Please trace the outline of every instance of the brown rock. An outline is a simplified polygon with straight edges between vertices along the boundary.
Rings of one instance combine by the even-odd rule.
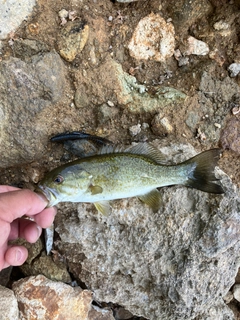
[[[223,148],[232,150],[238,154],[240,154],[240,115],[236,115],[236,116],[231,118],[227,123],[222,133],[221,138],[220,140],[223,147]]]
[[[18,301],[19,310],[21,319],[30,320],[38,319],[39,320],[58,320],[62,319],[75,320],[81,320],[88,319],[88,314],[91,308],[92,296],[91,291],[83,290],[79,287],[72,287],[63,283],[52,281],[41,275],[22,279],[13,284],[13,289]]]
[[[60,36],[58,45],[60,54],[65,60],[70,62],[74,60],[77,54],[81,52],[83,49],[87,41],[89,33],[89,26],[78,20],[74,20],[76,21],[68,22],[63,28]]]

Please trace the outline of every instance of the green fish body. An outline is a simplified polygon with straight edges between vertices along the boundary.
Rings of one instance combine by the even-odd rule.
[[[39,183],[38,188],[47,198],[49,202],[49,206],[53,206],[60,202],[85,202],[94,203],[96,207],[101,213],[106,214],[109,212],[109,200],[133,197],[137,196],[155,211],[159,209],[161,202],[160,194],[157,188],[165,186],[175,185],[179,184],[194,188],[211,193],[224,193],[222,188],[219,184],[212,182],[217,180],[214,174],[214,170],[220,153],[219,149],[214,149],[206,151],[186,161],[176,165],[165,165],[160,151],[145,143],[129,148],[124,151],[118,151],[112,147],[103,148],[100,154],[94,155],[79,159],[61,166],[48,173],[43,180]]]

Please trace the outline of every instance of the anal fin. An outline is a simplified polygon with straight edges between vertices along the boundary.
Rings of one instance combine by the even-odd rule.
[[[161,205],[162,201],[160,193],[157,189],[154,189],[148,193],[144,195],[138,196],[138,198],[152,208],[153,212],[157,212],[159,209]]]
[[[105,216],[108,216],[110,211],[110,205],[108,201],[98,201],[100,202],[95,202],[94,204],[96,208],[98,211],[99,212]]]

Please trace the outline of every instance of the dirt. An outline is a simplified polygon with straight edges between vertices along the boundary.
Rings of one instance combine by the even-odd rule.
[[[59,38],[62,27],[58,12],[62,9],[76,11],[76,16],[89,26],[90,34],[86,45],[81,53],[71,62],[64,61],[68,73],[67,78],[67,84],[60,103],[44,111],[40,116],[44,121],[48,130],[47,134],[49,138],[53,135],[60,132],[77,130],[103,136],[118,144],[128,145],[133,142],[146,141],[150,142],[162,138],[167,145],[172,142],[191,143],[199,152],[208,148],[221,146],[221,141],[204,140],[197,136],[197,130],[201,123],[206,123],[203,110],[199,111],[200,117],[195,127],[189,128],[186,124],[186,118],[190,111],[195,112],[200,107],[198,93],[203,71],[207,71],[211,77],[220,81],[229,76],[227,68],[234,61],[240,61],[239,29],[240,17],[239,13],[240,5],[239,1],[209,1],[209,8],[198,20],[191,12],[192,24],[184,28],[184,16],[181,23],[174,15],[175,1],[138,1],[127,4],[120,4],[115,1],[99,0],[70,1],[54,0],[45,1],[39,0],[31,17],[24,22],[14,35],[14,39],[31,39],[41,41],[48,45],[48,50],[55,50],[59,53]],[[165,115],[169,120],[174,129],[170,134],[165,132],[161,135],[156,135],[151,128],[156,111],[137,114],[130,113],[126,106],[118,105],[116,97],[108,88],[103,88],[101,83],[93,82],[95,87],[89,88],[84,84],[83,69],[89,77],[93,76],[92,70],[102,65],[109,54],[115,60],[121,64],[124,71],[135,76],[139,84],[144,84],[148,86],[150,91],[161,85],[170,86],[187,94],[188,98],[180,107],[172,105],[165,111]],[[165,63],[150,61],[137,61],[130,56],[127,46],[140,19],[146,16],[152,12],[162,14],[165,19],[175,17],[177,28],[175,27],[177,47],[182,48],[186,45],[187,35],[191,35],[207,43],[211,49],[217,48],[218,52],[213,60],[207,56],[190,56],[190,64],[179,68],[176,58],[171,58]],[[42,177],[44,173],[66,159],[67,154],[60,145],[48,142],[41,158],[31,163],[25,163],[21,166],[1,170],[0,183],[26,187],[33,189],[33,183]],[[229,150],[225,150],[218,166],[233,179],[234,183],[240,187],[240,168],[239,153]],[[115,111],[110,119],[102,119],[99,108],[102,104],[107,102],[106,98],[114,104]],[[230,31],[225,36],[213,29],[213,24],[221,20],[227,21],[230,25]],[[76,91],[80,87],[85,91],[87,108],[78,108],[76,102]],[[146,123],[150,126],[143,129],[135,137],[130,134],[129,128],[140,123]],[[224,126],[233,116],[230,107],[220,115]],[[5,46],[3,59],[16,55],[11,46]],[[233,309],[236,314],[236,319],[240,319],[240,306],[235,300]],[[91,58],[93,44],[94,45],[96,62]],[[111,74],[107,73],[102,75],[111,82]],[[240,77],[233,79],[239,85]],[[240,145],[236,148],[240,152]]]

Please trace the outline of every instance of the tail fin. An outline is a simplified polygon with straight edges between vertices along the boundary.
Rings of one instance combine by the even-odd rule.
[[[188,179],[185,185],[194,188],[198,189],[205,192],[219,194],[225,193],[221,185],[213,182],[219,180],[215,177],[214,170],[220,155],[221,149],[212,149],[201,153],[198,155],[184,162],[184,164],[192,164],[190,171],[189,169]]]

